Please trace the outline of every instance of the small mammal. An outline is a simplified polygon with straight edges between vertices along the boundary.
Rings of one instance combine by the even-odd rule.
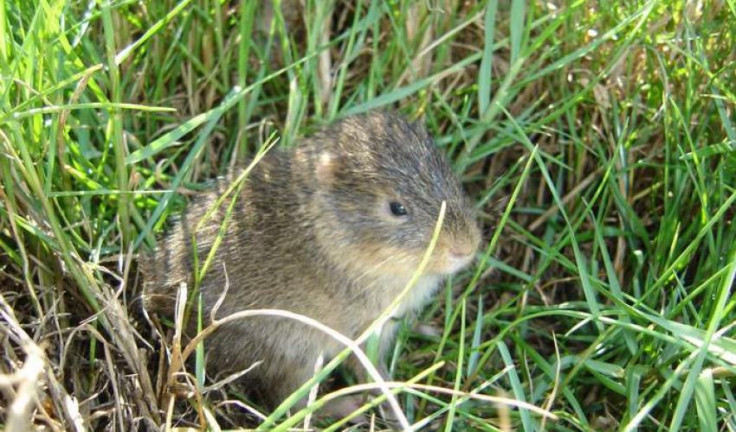
[[[292,150],[272,150],[257,163],[243,185],[215,258],[200,286],[206,318],[223,293],[227,274],[228,290],[217,312],[218,319],[241,310],[267,308],[284,309],[311,317],[354,339],[360,335],[403,291],[418,266],[430,242],[443,200],[447,206],[442,230],[430,262],[423,275],[398,308],[395,317],[416,311],[429,301],[445,277],[471,264],[481,236],[473,209],[452,169],[424,128],[389,113],[378,113],[349,117],[305,139]],[[263,362],[243,378],[272,404],[279,403],[312,376],[316,359],[322,352],[326,362],[345,347],[328,336],[300,322],[280,317],[266,316],[243,319],[221,327],[205,340],[208,371],[232,372],[248,368],[257,361]],[[183,216],[142,265],[144,276],[144,300],[148,311],[173,316],[177,291],[182,281],[193,287],[192,231],[219,196],[215,190],[194,199]],[[210,251],[228,207],[229,197],[196,235],[197,254],[200,264]],[[389,320],[381,331],[381,352],[390,346],[397,329],[396,320]],[[226,179],[234,179],[238,173],[230,173]],[[357,376],[365,377],[362,371],[355,370]]]

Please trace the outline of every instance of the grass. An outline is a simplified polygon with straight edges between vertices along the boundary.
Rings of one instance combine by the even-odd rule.
[[[736,360],[734,276],[736,272],[736,93],[736,5],[735,1],[545,2],[303,1],[282,0],[284,9],[266,7],[267,2],[192,0],[70,2],[65,0],[0,1],[0,178],[0,341],[0,424],[8,431],[44,426],[50,429],[128,430],[166,424],[233,428],[257,426],[257,416],[244,416],[244,405],[258,407],[227,386],[200,395],[201,388],[179,377],[180,400],[167,399],[170,361],[149,322],[140,313],[137,253],[151,246],[186,204],[185,189],[192,189],[255,154],[275,134],[284,146],[296,145],[299,136],[343,116],[373,109],[394,109],[426,123],[453,162],[480,211],[486,239],[476,267],[452,280],[420,319],[442,330],[435,338],[404,328],[390,362],[395,380],[411,383],[394,389],[412,425],[448,430],[736,430]],[[286,417],[286,405],[262,424],[277,430],[300,426],[306,411]]]

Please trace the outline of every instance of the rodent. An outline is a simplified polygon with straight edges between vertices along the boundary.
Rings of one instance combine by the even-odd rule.
[[[239,193],[221,244],[200,286],[206,319],[223,292],[227,276],[229,287],[217,314],[218,318],[246,309],[277,308],[307,315],[354,339],[363,332],[405,288],[429,245],[443,200],[447,203],[444,223],[435,250],[424,274],[400,306],[395,316],[417,311],[429,301],[445,277],[471,264],[481,239],[475,211],[450,166],[423,125],[408,122],[393,113],[375,112],[346,118],[302,140],[292,150],[271,150],[256,164]],[[272,405],[282,401],[312,376],[317,355],[323,353],[327,361],[344,348],[330,337],[297,321],[272,316],[243,319],[223,326],[205,340],[208,371],[234,371],[248,368],[257,361],[264,361],[242,378]],[[173,317],[177,290],[181,282],[193,285],[192,231],[222,192],[214,189],[194,199],[178,222],[150,256],[143,260],[144,303],[148,311]],[[197,254],[200,264],[210,251],[228,207],[229,198],[196,235]],[[380,343],[382,353],[390,346],[398,325],[392,319],[384,326]],[[217,184],[229,183],[238,175],[238,169]]]

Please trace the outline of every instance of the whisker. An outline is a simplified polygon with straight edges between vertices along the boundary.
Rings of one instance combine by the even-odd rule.
[[[391,260],[394,256],[390,256],[388,257],[371,268],[366,270],[366,271],[357,278],[356,278],[354,282],[359,282],[360,280],[371,272],[381,267]]]

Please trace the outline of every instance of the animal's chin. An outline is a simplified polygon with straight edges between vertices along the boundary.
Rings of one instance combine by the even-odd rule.
[[[471,264],[473,260],[473,256],[468,256],[466,257],[458,258],[448,257],[444,257],[438,265],[436,265],[436,273],[446,276],[454,274],[467,267]]]
[[[423,273],[429,275],[434,275],[442,277],[452,275],[468,267],[473,262],[473,256],[458,258],[446,256],[440,256],[438,257],[433,257],[428,264]],[[383,273],[389,275],[393,275],[397,277],[411,277],[420,265],[420,259],[415,262],[405,262],[395,265],[385,265],[381,268]]]
[[[352,263],[355,269],[365,276],[375,276],[379,275],[388,276],[404,279],[411,277],[421,264],[421,256],[425,251],[420,249],[412,253],[397,249],[389,252],[382,250],[378,252],[371,253],[367,250],[357,250],[345,251],[341,254],[334,250],[332,252],[337,254],[344,262],[346,256],[353,256]],[[443,250],[435,251],[423,273],[426,275],[447,276],[454,274],[470,265],[474,259],[474,255],[460,256],[454,256]]]

